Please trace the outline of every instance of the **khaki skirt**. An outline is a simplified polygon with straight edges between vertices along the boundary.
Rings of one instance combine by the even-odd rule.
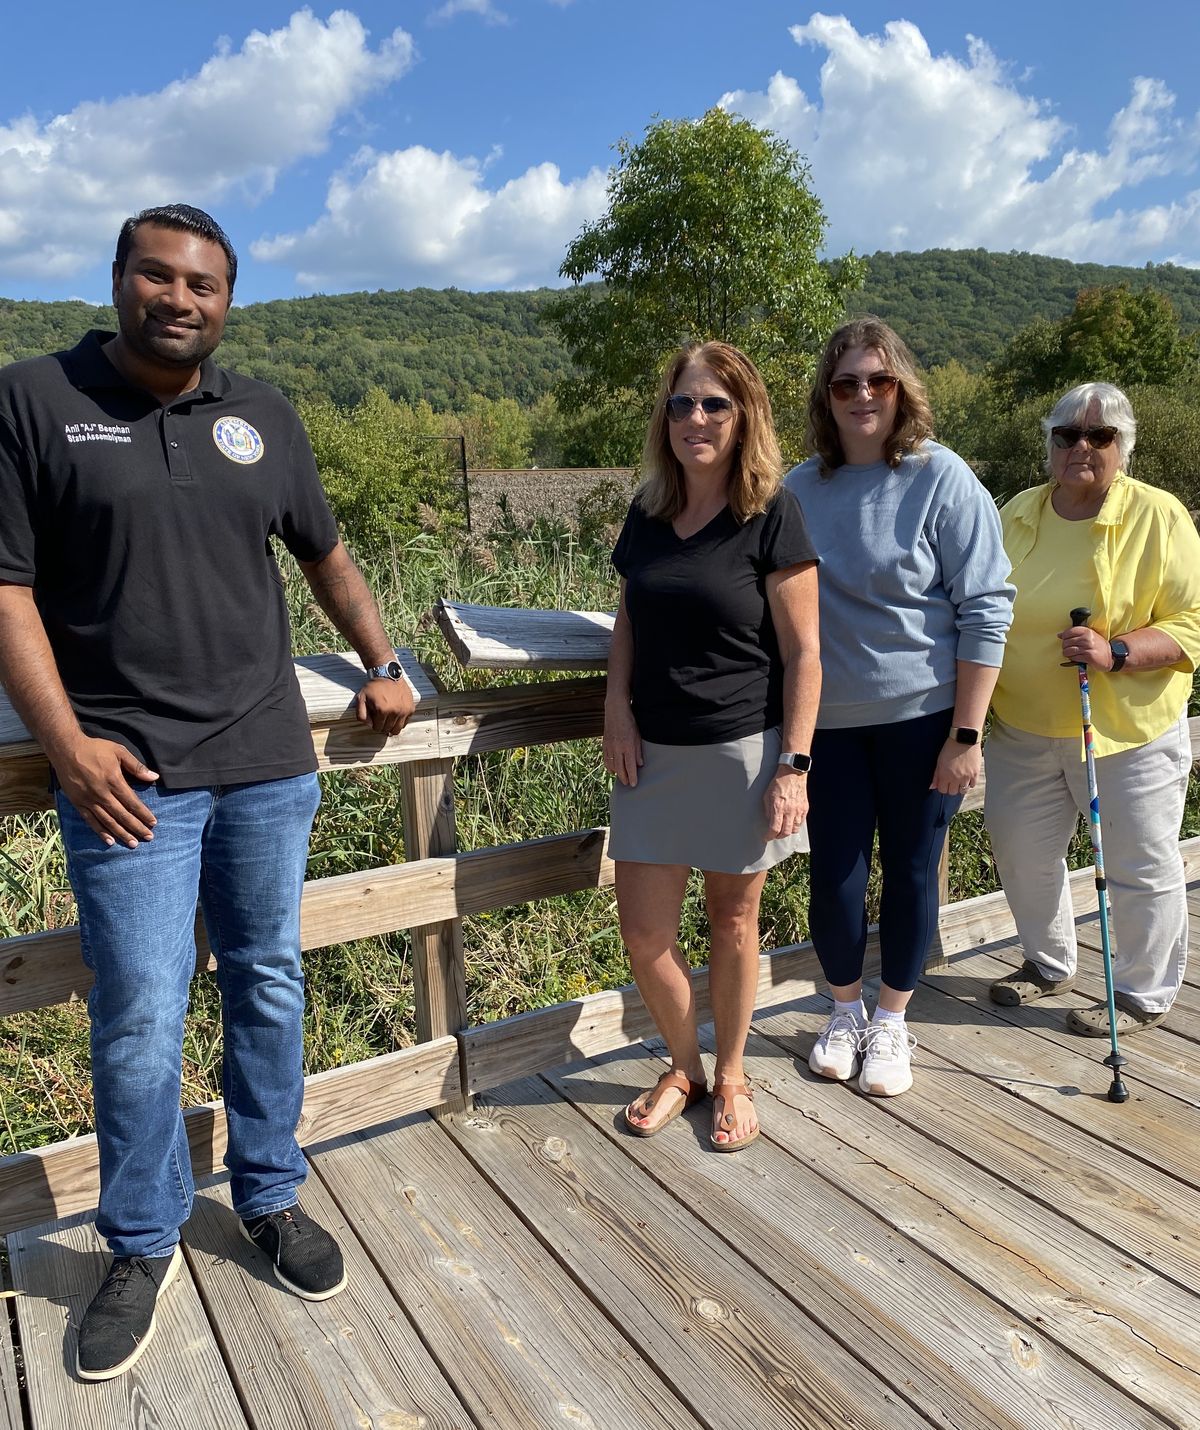
[[[634,788],[615,782],[611,798],[609,854],[614,860],[686,866],[714,872],[749,874],[769,869],[793,853],[808,850],[807,830],[781,839],[769,840],[762,798],[776,772],[782,744],[778,727],[759,734],[711,745],[668,745],[643,741],[643,762]]]

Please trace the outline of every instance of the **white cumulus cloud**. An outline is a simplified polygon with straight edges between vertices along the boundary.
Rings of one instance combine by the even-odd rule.
[[[467,288],[519,288],[554,282],[565,247],[584,223],[604,211],[607,175],[596,167],[582,178],[564,181],[556,164],[542,162],[496,188],[485,183],[486,162],[417,146],[385,154],[365,149],[329,185],[324,213],[305,231],[265,238],[251,245],[255,258],[289,265],[302,288],[327,290],[360,287],[461,286]]]
[[[810,159],[814,186],[830,217],[829,249],[968,247],[1030,250],[1081,260],[1136,264],[1168,258],[1200,265],[1200,189],[1169,205],[1139,204],[1135,186],[1149,180],[1189,174],[1200,157],[1200,117],[1178,118],[1173,94],[1157,79],[1136,78],[1128,102],[1112,117],[1103,152],[1070,147],[1071,130],[1047,103],[1024,95],[988,44],[968,35],[966,58],[932,54],[918,26],[908,21],[889,22],[881,35],[860,34],[847,18],[818,14],[789,32],[797,44],[824,50],[817,97],[809,98],[795,79],[779,71],[763,91],[726,93],[720,104],[780,133]]]
[[[395,79],[412,65],[412,38],[399,28],[372,50],[358,18],[341,10],[322,21],[301,9],[284,26],[269,33],[253,31],[236,51],[227,41],[197,73],[153,93],[123,97],[110,102],[86,102],[44,124],[25,114],[0,128],[0,273],[59,278],[82,271],[108,253],[123,217],[145,206],[177,200],[207,204],[229,196],[252,200],[270,192],[282,168],[324,149],[336,119],[369,92]]]

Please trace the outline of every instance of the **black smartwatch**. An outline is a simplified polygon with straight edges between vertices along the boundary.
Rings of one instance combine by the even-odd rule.
[[[403,679],[403,672],[399,663],[394,660],[384,665],[374,666],[367,669],[368,679],[388,679],[394,681],[399,681]]]
[[[948,738],[964,746],[973,746],[978,744],[980,739],[980,730],[975,728],[957,726],[950,729]]]
[[[1119,639],[1112,639],[1109,644],[1113,659],[1113,663],[1110,669],[1110,674],[1120,671],[1126,663],[1129,653],[1127,643]]]
[[[801,773],[807,773],[811,770],[812,758],[810,754],[794,752],[781,752],[778,762],[780,765]]]

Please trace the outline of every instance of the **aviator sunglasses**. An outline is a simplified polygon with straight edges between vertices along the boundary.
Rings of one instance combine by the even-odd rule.
[[[686,394],[677,394],[667,398],[666,411],[669,420],[677,423],[686,420],[692,413],[695,407],[699,406],[710,421],[718,424],[727,421],[732,414],[734,405],[732,398],[716,395],[709,395],[698,399]]]
[[[1102,426],[1086,428],[1071,426],[1057,426],[1051,429],[1051,440],[1054,446],[1062,451],[1072,449],[1082,437],[1091,449],[1100,450],[1109,447],[1119,434],[1115,427]]]
[[[841,402],[847,402],[856,397],[864,385],[872,398],[888,397],[896,388],[899,379],[894,375],[877,371],[864,379],[848,375],[833,379],[829,384],[829,391],[835,399]]]

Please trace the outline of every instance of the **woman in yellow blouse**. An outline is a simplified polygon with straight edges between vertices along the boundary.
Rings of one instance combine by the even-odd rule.
[[[985,819],[1026,959],[1018,970],[991,985],[992,1001],[1013,1006],[1068,989],[1074,982],[1077,952],[1065,854],[1079,817],[1089,806],[1076,671],[1062,661],[1087,663],[1107,877],[1116,941],[1114,980],[1120,1035],[1152,1026],[1165,1019],[1183,979],[1187,946],[1187,904],[1179,837],[1191,760],[1186,706],[1200,652],[1200,537],[1186,509],[1174,497],[1125,474],[1136,436],[1134,413],[1123,391],[1107,383],[1088,383],[1068,391],[1045,420],[1049,483],[1022,493],[1002,508],[1002,526],[1017,593],[1006,656],[993,699],[994,725],[987,747]],[[1066,1016],[1071,1032],[1108,1036],[1107,1005],[1101,1002]],[[1068,612],[1082,606],[1092,612],[1087,625],[1071,626]]]

